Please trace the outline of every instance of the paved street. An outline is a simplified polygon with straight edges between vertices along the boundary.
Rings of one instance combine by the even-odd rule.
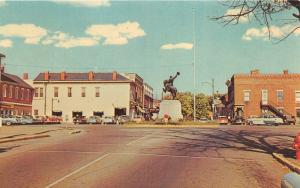
[[[273,127],[225,126],[218,128],[125,128],[121,126],[88,126],[82,125],[78,127],[82,132],[75,134],[58,133],[48,138],[13,142],[0,144],[0,175],[1,187],[126,187],[130,188],[151,187],[173,188],[178,187],[252,187],[280,187],[280,177],[290,170],[277,162],[270,154],[275,150],[286,153],[292,142],[294,136],[300,128],[287,126]]]

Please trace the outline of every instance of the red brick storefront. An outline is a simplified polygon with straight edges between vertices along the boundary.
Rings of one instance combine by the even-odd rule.
[[[265,104],[266,105],[272,106],[279,110],[287,113],[300,119],[300,74],[290,73],[285,69],[282,74],[264,74],[259,72],[259,70],[254,70],[249,74],[236,74],[232,76],[231,80],[227,81],[228,91],[228,102],[227,106],[229,118],[233,118],[238,115],[242,115],[246,118],[252,115],[259,115],[268,111],[269,110],[264,108]]]
[[[9,74],[4,72],[4,67],[0,66],[0,73],[1,73],[0,77],[1,81],[0,86],[0,115],[30,115],[32,111],[33,88],[16,75]]]

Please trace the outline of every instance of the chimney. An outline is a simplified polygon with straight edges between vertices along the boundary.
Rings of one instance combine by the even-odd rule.
[[[23,80],[28,80],[28,73],[23,73]]]
[[[115,70],[112,74],[112,80],[115,81],[117,80],[117,72]]]
[[[286,75],[288,74],[288,70],[286,68],[284,71],[283,69],[283,74]]]
[[[92,71],[91,70],[88,74],[88,80],[91,81],[94,79],[94,72]]]
[[[66,78],[66,72],[64,71],[60,73],[60,80],[65,80]]]
[[[44,73],[44,79],[45,81],[49,81],[49,71],[48,71]]]
[[[250,74],[251,72],[251,75],[256,75],[260,74],[260,73],[259,69],[253,69],[255,70],[251,70]]]

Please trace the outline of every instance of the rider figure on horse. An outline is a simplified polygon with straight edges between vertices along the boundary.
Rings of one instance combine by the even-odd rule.
[[[177,91],[176,87],[173,86],[173,83],[175,79],[179,74],[180,76],[180,74],[178,71],[174,77],[173,76],[169,76],[171,77],[167,80],[164,80],[163,85],[164,83],[164,87],[163,90],[166,94],[166,92],[170,92],[172,94],[173,98],[173,100],[176,96]]]

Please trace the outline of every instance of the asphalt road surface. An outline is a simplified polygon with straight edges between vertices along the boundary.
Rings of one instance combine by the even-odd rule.
[[[174,188],[241,187],[245,188],[266,187],[279,187],[281,177],[290,171],[271,157],[272,150],[284,151],[291,144],[294,135],[298,132],[298,128],[285,126],[277,127],[251,127],[233,126],[218,128],[153,129],[147,128],[123,128],[119,126],[79,126],[83,131],[78,134],[66,136],[62,139],[48,138],[0,144],[0,187],[4,188],[9,187],[17,188],[28,187],[55,187],[72,188],[76,187],[131,188]]]

